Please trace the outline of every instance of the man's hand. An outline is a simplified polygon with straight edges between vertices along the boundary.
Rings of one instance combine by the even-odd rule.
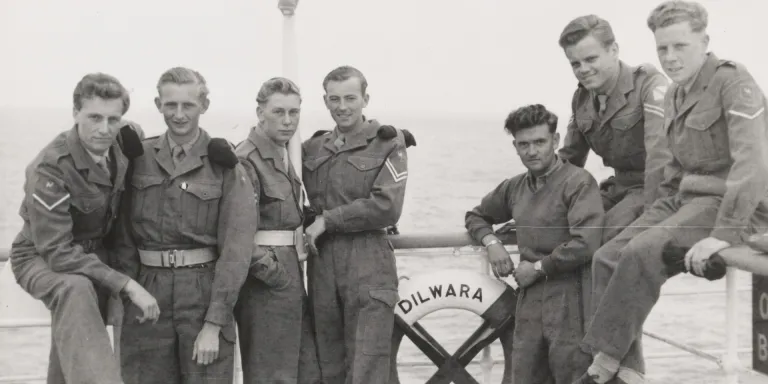
[[[156,299],[139,284],[135,280],[130,280],[123,289],[124,293],[126,294],[133,304],[140,308],[142,312],[142,316],[137,318],[140,324],[148,320],[152,320],[154,324],[158,320],[160,312]]]
[[[539,275],[535,269],[533,263],[523,260],[518,266],[513,275],[520,288],[523,289],[531,285],[538,279]]]
[[[685,255],[685,267],[687,271],[692,271],[699,276],[703,276],[707,260],[715,253],[729,247],[729,243],[713,237],[707,237],[697,242]]]
[[[494,244],[487,247],[488,259],[494,274],[498,277],[505,277],[514,271],[514,266],[510,255],[502,244]]]
[[[218,358],[219,348],[219,335],[221,327],[215,324],[209,322],[205,322],[195,341],[193,350],[192,361],[196,360],[197,364],[206,365],[213,363]]]
[[[324,233],[325,233],[326,229],[324,218],[322,215],[318,215],[315,220],[310,226],[306,228],[305,233],[308,248],[311,255],[315,256],[319,255],[316,242],[319,237]]]

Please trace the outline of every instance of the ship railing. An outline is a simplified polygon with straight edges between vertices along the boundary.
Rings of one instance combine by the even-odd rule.
[[[644,335],[672,346],[680,350],[675,352],[654,353],[646,354],[645,359],[659,359],[679,357],[691,354],[717,364],[724,373],[723,384],[738,384],[739,372],[751,370],[741,365],[738,354],[752,351],[752,348],[739,348],[738,343],[739,328],[737,322],[739,310],[738,293],[750,288],[739,288],[737,270],[741,270],[768,277],[768,257],[747,247],[734,247],[720,252],[728,265],[726,276],[725,301],[726,301],[725,320],[726,339],[723,348],[714,350],[704,350],[668,336],[664,336],[653,332],[644,331]],[[391,235],[390,240],[395,248],[397,258],[443,256],[450,255],[478,261],[478,269],[485,274],[491,274],[490,267],[485,256],[485,250],[465,232],[455,233],[434,233]],[[469,365],[479,365],[482,370],[482,383],[491,383],[492,371],[496,365],[503,365],[505,361],[491,358],[491,346],[484,348],[479,358],[474,359]],[[0,319],[0,329],[12,329],[36,327],[50,327],[50,318],[4,320]],[[0,383],[44,381],[46,376],[42,375],[0,376]],[[501,237],[516,262],[519,258],[515,235],[512,233]],[[663,293],[661,295],[704,295],[722,293],[722,290],[698,290],[687,292]],[[398,367],[408,367],[431,366],[432,362],[425,359],[416,361],[397,361]],[[236,360],[236,384],[241,382],[241,368]],[[7,260],[8,250],[0,250],[0,262]],[[118,349],[118,338],[113,337],[116,352]],[[110,335],[116,335],[114,331],[110,330]]]

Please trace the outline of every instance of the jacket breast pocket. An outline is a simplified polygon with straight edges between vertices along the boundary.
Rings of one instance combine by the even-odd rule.
[[[311,195],[316,191],[324,191],[327,180],[327,166],[324,176],[321,171],[321,165],[328,161],[331,156],[321,156],[314,158],[308,158],[303,161],[303,172],[302,176],[305,187],[308,193]]]
[[[286,181],[278,181],[262,185],[262,194],[259,202],[260,220],[261,222],[270,221],[279,222],[282,214],[282,206],[287,203],[294,204],[292,197],[292,186],[290,182]]]
[[[349,156],[347,159],[347,166],[344,173],[340,179],[345,181],[342,186],[343,190],[348,190],[352,192],[352,199],[368,197],[372,188],[374,182],[385,160],[384,158],[369,157],[363,156]]]
[[[160,205],[162,198],[165,178],[161,176],[151,175],[134,174],[131,181],[132,194],[131,203],[132,221],[137,222],[157,222],[159,217]]]
[[[73,223],[73,234],[77,235],[86,234],[99,234],[105,229],[107,222],[107,206],[108,200],[107,195],[97,193],[92,194],[84,194],[72,196],[71,201],[70,211]]]
[[[729,159],[728,138],[725,124],[719,122],[722,117],[722,110],[718,107],[701,110],[700,111],[695,108],[685,119],[684,131],[677,143],[676,143],[685,162],[689,162],[688,165],[696,167],[701,160]]]
[[[188,182],[187,188],[182,195],[182,220],[185,228],[197,234],[208,234],[216,236],[218,217],[218,207],[222,194],[222,188],[220,184],[212,183],[203,183],[199,182]]]
[[[627,158],[627,163],[633,162],[629,157],[644,154],[645,150],[644,142],[645,138],[643,114],[642,110],[638,109],[622,115],[613,118],[610,123],[612,136],[612,146],[611,151],[616,160]],[[638,160],[634,164],[625,164],[629,168],[643,167],[646,156],[639,156]]]

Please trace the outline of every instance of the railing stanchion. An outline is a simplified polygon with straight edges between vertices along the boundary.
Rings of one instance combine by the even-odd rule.
[[[738,384],[739,380],[738,374],[740,363],[738,353],[738,292],[737,288],[738,270],[732,267],[728,267],[726,275],[726,347],[725,356],[723,356],[723,369],[725,372],[725,384]]]

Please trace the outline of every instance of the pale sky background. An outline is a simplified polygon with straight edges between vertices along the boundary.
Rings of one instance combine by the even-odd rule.
[[[519,103],[544,102],[566,110],[576,83],[556,39],[570,18],[593,12],[612,22],[623,60],[631,64],[649,62],[658,66],[652,34],[644,23],[656,0],[515,1],[511,0],[301,0],[295,17],[299,57],[297,81],[304,91],[304,111],[323,111],[321,79],[331,69],[344,63],[360,68],[369,79],[371,99],[369,110],[427,114],[475,114],[502,117]],[[0,80],[4,89],[0,96],[0,106],[23,107],[71,107],[71,94],[75,84],[86,72],[101,71],[115,75],[132,91],[132,108],[151,109],[155,82],[164,69],[180,65],[198,69],[207,79],[211,88],[212,110],[252,111],[258,86],[266,79],[281,74],[281,17],[276,0],[143,0],[125,1],[87,0],[0,0]],[[759,0],[702,0],[710,12],[711,49],[720,57],[745,63],[765,89],[768,83],[767,2]]]

